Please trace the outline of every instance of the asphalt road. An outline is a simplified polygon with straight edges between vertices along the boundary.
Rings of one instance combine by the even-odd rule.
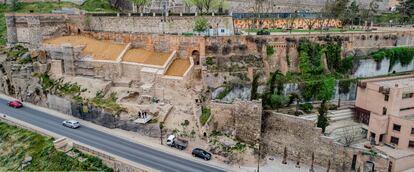
[[[72,129],[65,127],[61,124],[64,119],[27,107],[16,109],[8,107],[6,100],[0,98],[0,112],[15,118],[55,133],[105,151],[110,153],[143,165],[160,171],[177,172],[195,172],[202,171],[209,172],[224,171],[219,169],[169,154],[132,142],[126,140],[94,129],[83,126],[77,129]]]

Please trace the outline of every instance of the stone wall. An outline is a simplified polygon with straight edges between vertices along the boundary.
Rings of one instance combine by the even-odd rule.
[[[192,52],[197,51],[201,53],[204,49],[204,38],[197,36],[185,37],[187,36],[169,35],[146,34],[132,33],[127,33],[105,32],[84,32],[84,35],[100,40],[112,40],[116,42],[125,43],[131,43],[132,47],[139,48],[143,48],[149,51],[166,52],[170,52],[177,51],[177,56],[180,58],[187,58],[192,55]]]
[[[39,47],[44,38],[62,35],[68,32],[66,23],[67,17],[66,15],[56,14],[5,14],[7,23],[8,43],[15,43],[19,42],[21,43],[25,43],[35,48]]]
[[[234,26],[236,30],[242,29],[257,28],[282,28],[286,29],[290,27],[296,29],[309,29],[307,22],[308,23],[314,23],[314,24],[311,29],[327,27],[337,28],[342,26],[341,21],[339,20],[333,20],[328,23],[325,21],[317,19],[297,19],[293,20],[287,19],[253,19],[255,20],[249,19],[235,19],[234,22]]]
[[[414,71],[414,59],[410,64],[402,66],[401,63],[397,62],[391,69],[390,66],[390,60],[385,58],[382,61],[378,62],[373,59],[364,59],[360,60],[358,69],[356,71],[353,75],[356,77],[370,77],[382,75],[385,75],[396,72],[401,72]]]
[[[343,57],[354,54],[359,55],[365,55],[381,48],[404,47],[409,47],[414,45],[414,32],[410,31],[402,31],[398,32],[383,32],[361,33],[336,33],[322,34],[318,33],[304,34],[280,35],[260,36],[236,36],[210,37],[206,38],[205,45],[205,52],[201,52],[201,54],[206,53],[202,60],[205,64],[206,58],[204,57],[223,58],[227,58],[233,56],[241,56],[252,55],[265,57],[266,45],[272,46],[276,52],[273,55],[267,58],[263,58],[264,62],[264,70],[268,73],[274,71],[279,70],[286,74],[287,71],[298,72],[299,70],[299,63],[297,47],[300,40],[305,39],[316,42],[324,42],[330,39],[338,39],[342,40],[342,55]]]
[[[47,96],[47,100],[48,108],[61,112],[67,114],[72,114],[71,103],[70,101],[64,98],[57,96],[48,94]]]
[[[211,102],[210,105],[212,118],[207,125],[210,131],[217,131],[232,135],[236,138],[247,143],[251,144],[255,144],[260,137],[262,120],[262,107],[260,101],[247,101],[235,100],[232,104],[228,104],[216,102]]]
[[[297,10],[306,11],[320,11],[324,7],[326,0],[271,0],[263,6],[267,7],[262,10],[265,12],[293,12]],[[254,12],[255,2],[250,0],[229,0],[229,10],[233,12]],[[395,0],[383,0],[378,3],[380,10],[387,10],[398,2]],[[369,0],[356,0],[362,8],[368,8],[371,1]]]
[[[89,16],[89,29],[92,31],[119,32],[136,33],[176,33],[193,32],[195,25],[195,21],[200,17],[192,16],[167,16],[164,23],[164,17],[160,16],[123,16],[119,17],[113,16]],[[233,35],[233,22],[232,17],[218,16],[213,17],[208,15],[206,18],[209,22],[210,26],[215,29],[224,29],[228,30],[230,35]]]
[[[264,125],[262,139],[262,143],[264,147],[263,153],[264,152],[269,155],[282,155],[286,146],[287,152],[287,158],[296,161],[299,153],[300,153],[301,162],[307,164],[311,164],[312,153],[314,153],[315,163],[327,168],[329,160],[331,163],[331,168],[339,172],[349,170],[351,165],[353,152],[350,150],[335,142],[331,139],[323,136],[321,128],[316,128],[314,122],[293,116],[271,112],[265,112],[263,119]]]

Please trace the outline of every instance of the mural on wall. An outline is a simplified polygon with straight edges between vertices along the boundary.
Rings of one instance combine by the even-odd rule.
[[[317,28],[326,27],[337,28],[342,27],[342,24],[340,20],[332,19],[328,20],[314,19],[260,19],[256,20],[250,19],[235,19],[234,22],[234,26],[238,29],[260,28],[281,28],[286,29],[290,27],[294,29],[308,29],[310,25],[312,29],[313,28]]]

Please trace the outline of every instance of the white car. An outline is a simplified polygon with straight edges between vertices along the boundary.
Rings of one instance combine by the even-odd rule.
[[[80,123],[78,121],[74,120],[66,120],[62,122],[62,125],[67,127],[75,129],[75,128],[79,128],[80,127]]]

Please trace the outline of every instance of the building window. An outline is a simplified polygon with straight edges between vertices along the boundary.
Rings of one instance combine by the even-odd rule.
[[[408,147],[410,148],[414,148],[414,141],[409,141]]]
[[[396,144],[394,145],[398,145],[399,139],[400,138],[395,137],[391,137],[391,143]]]
[[[384,98],[385,101],[388,101],[389,99],[389,95],[385,95]]]
[[[385,107],[383,107],[383,111],[382,114],[385,115],[386,115],[387,111],[387,108]]]
[[[402,99],[413,98],[414,94],[414,93],[405,93],[402,95]]]
[[[413,134],[414,136],[414,128],[411,128],[411,134]]]
[[[393,126],[393,130],[396,131],[400,131],[401,129],[401,125],[395,124]]]

